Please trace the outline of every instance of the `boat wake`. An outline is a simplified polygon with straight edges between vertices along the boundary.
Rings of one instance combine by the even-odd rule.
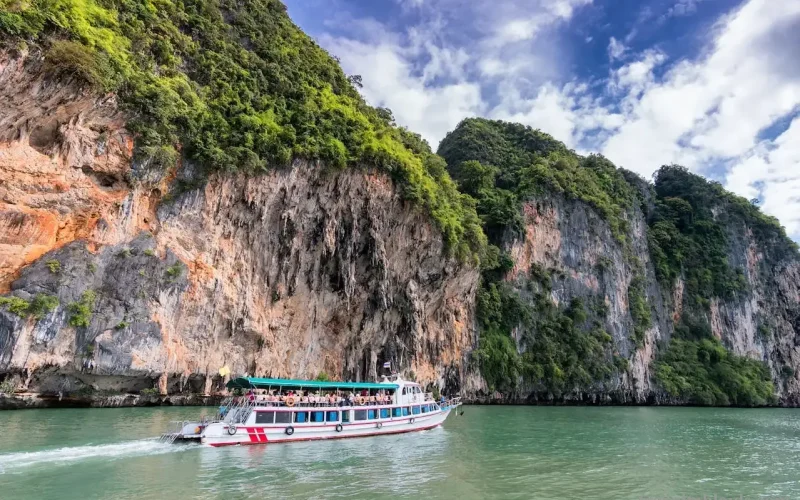
[[[194,445],[178,446],[161,442],[154,438],[118,443],[113,443],[98,445],[90,445],[69,447],[31,452],[24,452],[0,454],[0,473],[10,472],[38,465],[59,464],[64,464],[100,458],[107,459],[113,459],[164,454],[187,449]]]

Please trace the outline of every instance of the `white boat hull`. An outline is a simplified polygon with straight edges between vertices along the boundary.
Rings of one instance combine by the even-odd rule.
[[[385,435],[427,430],[441,425],[450,413],[451,407],[439,411],[418,415],[342,423],[339,432],[335,422],[279,424],[235,424],[236,431],[232,436],[229,432],[230,424],[223,422],[215,422],[204,428],[200,436],[201,443],[213,446],[248,445],[330,439],[337,439]]]

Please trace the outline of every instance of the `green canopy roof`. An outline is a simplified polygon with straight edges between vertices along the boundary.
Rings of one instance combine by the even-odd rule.
[[[322,381],[310,380],[282,379],[268,378],[239,377],[231,380],[227,383],[227,389],[242,388],[266,388],[270,387],[297,388],[341,389],[390,389],[394,390],[399,388],[398,384],[384,383],[356,382]]]

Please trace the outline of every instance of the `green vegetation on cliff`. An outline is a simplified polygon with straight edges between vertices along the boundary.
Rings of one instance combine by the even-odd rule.
[[[658,278],[667,286],[672,286],[679,277],[685,281],[685,296],[689,305],[705,309],[713,297],[730,298],[748,288],[743,269],[733,267],[727,257],[731,243],[729,231],[736,231],[745,244],[745,228],[749,229],[760,249],[765,253],[767,266],[797,253],[796,244],[789,239],[776,219],[761,212],[753,203],[725,191],[720,184],[691,173],[682,166],[664,166],[656,173],[654,186],[657,197],[654,209],[649,221],[649,238],[650,250]]]
[[[684,399],[692,404],[725,406],[729,405],[746,406],[761,406],[775,403],[774,388],[769,371],[763,362],[731,354],[716,338],[705,338],[701,340],[688,340],[673,338],[668,348],[657,360],[655,366],[656,377],[664,388],[670,395]]]
[[[508,229],[518,229],[520,225],[520,201],[537,194],[559,193],[570,199],[580,200],[590,205],[608,222],[615,237],[624,242],[629,231],[626,213],[636,201],[636,192],[625,179],[623,173],[604,157],[597,155],[581,157],[547,134],[520,124],[474,118],[462,121],[455,130],[447,134],[438,149],[438,154],[446,160],[451,176],[456,180],[463,191],[478,200],[478,212],[484,222],[490,241],[497,244]]]
[[[347,77],[334,59],[290,21],[280,0],[0,0],[0,34],[6,46],[32,44],[42,47],[51,74],[78,77],[99,90],[116,91],[130,119],[126,125],[136,136],[135,162],[162,167],[175,165],[178,150],[208,171],[236,171],[257,172],[288,164],[295,158],[324,161],[328,167],[337,168],[358,164],[375,165],[392,175],[407,199],[425,208],[441,229],[449,250],[464,258],[482,253],[485,241],[471,200],[460,193],[444,169],[444,164],[417,135],[395,126],[390,111],[369,107],[357,92],[358,77]]]
[[[32,317],[38,320],[42,318],[48,313],[54,310],[59,304],[57,297],[45,294],[37,294],[32,301],[28,301],[20,297],[12,296],[0,297],[0,307],[4,307],[10,312],[20,317]]]
[[[69,314],[70,312],[69,324],[74,327],[88,327],[90,323],[97,297],[96,293],[92,290],[85,290],[81,296],[80,300],[69,304],[68,308]]]
[[[547,271],[534,267],[528,282],[531,296],[522,297],[503,279],[514,264],[501,249],[508,238],[523,230],[522,202],[532,197],[555,193],[587,203],[608,223],[613,234],[622,245],[626,244],[629,229],[626,214],[637,200],[635,190],[628,184],[620,170],[601,156],[580,157],[547,134],[522,125],[483,119],[466,119],[441,142],[438,152],[447,162],[449,172],[463,192],[477,199],[477,211],[491,245],[483,264],[482,284],[479,292],[477,313],[480,324],[480,344],[473,354],[490,388],[502,391],[513,390],[521,380],[535,390],[558,395],[576,388],[585,388],[596,381],[604,379],[620,366],[611,353],[611,339],[597,314],[588,315],[584,304],[576,299],[565,307],[557,307],[550,298],[551,276]],[[637,323],[650,322],[649,308],[642,292]],[[511,337],[517,328],[517,340]]]
[[[797,246],[788,237],[776,219],[761,212],[755,204],[724,190],[720,184],[691,173],[682,166],[663,166],[656,174],[654,188],[657,198],[650,219],[648,236],[651,256],[659,279],[668,291],[681,278],[684,283],[684,313],[675,327],[675,337],[659,356],[656,365],[656,377],[667,392],[695,404],[755,406],[774,403],[774,388],[766,365],[762,362],[731,354],[712,334],[707,311],[713,298],[732,299],[749,288],[745,270],[734,266],[728,259],[731,245],[749,246],[748,231],[764,256],[763,261],[752,271],[765,272],[784,259],[797,256]]]
[[[635,275],[628,288],[628,303],[633,325],[630,339],[640,348],[652,321],[642,265],[630,251],[628,213],[638,203],[649,213],[649,245],[657,275],[668,291],[678,277],[685,278],[685,316],[676,326],[675,339],[661,351],[656,366],[656,377],[669,394],[695,404],[738,405],[762,405],[774,402],[774,390],[765,363],[731,354],[711,334],[705,310],[713,297],[730,298],[747,289],[744,272],[728,263],[730,227],[749,228],[771,264],[797,251],[775,220],[763,214],[751,203],[726,192],[719,186],[676,166],[664,167],[657,173],[654,186],[598,156],[580,157],[546,134],[525,126],[481,119],[467,119],[440,144],[439,154],[446,159],[449,171],[462,190],[477,200],[477,209],[491,246],[484,263],[477,313],[480,324],[480,341],[474,355],[491,390],[512,391],[522,382],[535,391],[557,396],[577,388],[584,389],[627,367],[627,361],[613,352],[611,336],[603,330],[603,304],[584,304],[575,298],[566,307],[553,304],[551,297],[551,273],[534,265],[529,275],[514,285],[503,280],[515,264],[503,251],[511,237],[519,237],[523,228],[522,201],[554,193],[589,204],[609,225]]]

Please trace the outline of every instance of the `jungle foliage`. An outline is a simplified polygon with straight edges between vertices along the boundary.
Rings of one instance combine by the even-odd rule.
[[[471,118],[463,121],[442,140],[437,153],[446,160],[450,174],[458,183],[462,191],[478,200],[478,210],[490,241],[497,243],[507,229],[516,230],[521,228],[520,201],[536,194],[556,192],[570,199],[580,200],[592,206],[608,223],[615,237],[624,243],[630,230],[625,214],[637,200],[636,190],[626,181],[622,171],[601,155],[580,156],[547,134],[523,125],[479,118]]]
[[[655,374],[664,389],[671,395],[683,398],[694,404],[754,406],[774,403],[774,389],[768,369],[763,362],[732,354],[713,336],[707,317],[709,307],[713,298],[734,299],[749,287],[743,269],[730,264],[728,257],[731,244],[748,244],[741,235],[749,231],[765,258],[754,272],[766,272],[786,258],[797,257],[797,246],[787,236],[777,219],[762,213],[754,203],[725,191],[720,184],[690,173],[685,167],[670,165],[657,170],[654,181],[655,205],[649,221],[648,242],[657,277],[669,290],[679,278],[684,280],[684,314],[675,327],[675,337],[658,357]]]
[[[443,163],[420,137],[395,125],[390,110],[369,107],[355,88],[360,78],[346,76],[334,59],[292,23],[281,0],[0,0],[0,38],[5,45],[31,44],[42,47],[52,75],[70,75],[101,91],[115,91],[130,118],[126,127],[136,135],[135,161],[162,169],[175,164],[179,151],[208,171],[243,171],[255,173],[290,164],[295,159],[321,160],[332,169],[359,164],[375,166],[389,173],[409,200],[425,208],[442,231],[448,250],[462,258],[477,258],[484,250],[485,242],[472,200],[460,193],[446,171]]]
[[[686,399],[690,404],[725,406],[729,405],[744,406],[759,406],[775,404],[774,388],[768,368],[763,362],[732,354],[715,338],[711,337],[698,340],[672,339],[667,350],[660,356],[655,365],[656,376],[662,386],[670,395]]]
[[[654,209],[649,221],[649,245],[658,278],[667,286],[672,286],[677,278],[683,277],[686,286],[684,294],[691,305],[706,308],[714,297],[729,299],[746,290],[747,282],[742,269],[732,266],[727,257],[730,243],[729,228],[735,228],[743,233],[749,228],[759,246],[765,253],[767,267],[789,256],[797,256],[797,246],[788,237],[776,219],[763,213],[751,202],[727,192],[720,184],[691,173],[684,167],[673,165],[661,167],[655,175],[654,187],[657,196]]]
[[[531,272],[532,297],[523,297],[502,279],[513,266],[513,261],[502,250],[504,238],[523,231],[522,201],[536,195],[556,192],[568,198],[580,200],[592,206],[608,223],[614,236],[624,245],[629,230],[626,213],[637,200],[635,192],[618,169],[606,159],[596,155],[581,157],[547,134],[518,124],[476,118],[465,120],[441,142],[438,152],[447,162],[448,170],[462,191],[477,200],[477,210],[490,244],[483,263],[482,284],[478,296],[477,315],[481,325],[480,345],[473,353],[490,388],[503,391],[513,390],[521,380],[535,390],[557,394],[604,379],[622,364],[615,361],[610,351],[611,338],[596,316],[590,321],[584,304],[576,299],[565,307],[555,306],[550,298],[551,276],[546,270],[534,268]],[[644,302],[641,321],[650,321],[649,308]],[[516,328],[518,339],[511,335]]]

